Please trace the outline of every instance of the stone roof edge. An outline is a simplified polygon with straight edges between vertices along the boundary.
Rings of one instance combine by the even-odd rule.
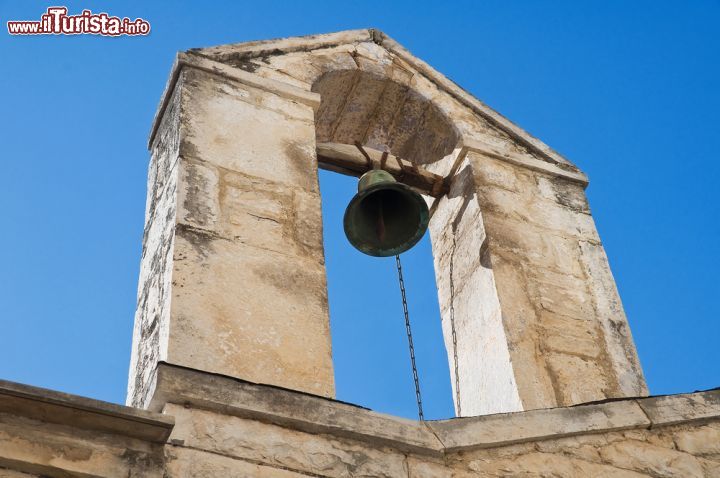
[[[372,28],[349,30],[328,33],[299,36],[234,43],[202,48],[194,48],[187,51],[207,55],[211,55],[226,59],[230,57],[238,59],[250,59],[259,57],[303,51],[309,51],[324,48],[330,48],[343,45],[367,42],[376,42],[380,31]]]
[[[149,411],[31,386],[0,380],[0,412],[67,426],[116,434],[162,444],[167,440],[174,425],[174,418],[160,413],[166,403],[188,405],[225,414],[262,421],[311,433],[320,433],[388,446],[403,451],[435,456],[471,449],[497,447],[528,442],[640,428],[648,429],[694,422],[720,421],[720,389],[683,394],[609,400],[605,401],[558,408],[421,422],[378,413],[353,404],[270,385],[252,383],[231,377],[168,364],[158,364],[156,390]]]
[[[393,39],[381,31],[373,29],[375,41],[379,44],[398,56],[415,68],[461,103],[468,107],[515,140],[532,151],[537,153],[549,162],[572,170],[579,171],[578,167],[566,158],[498,112],[493,109],[446,76],[435,69],[424,61],[415,56]]]
[[[720,389],[688,394],[623,399],[566,407],[423,422],[381,414],[355,405],[305,393],[168,364],[161,362],[158,366],[156,392],[150,406],[151,410],[161,411],[166,403],[183,404],[230,415],[257,420],[311,433],[320,433],[388,446],[403,451],[438,456],[468,449],[491,448],[527,442],[640,428],[647,429],[683,423],[720,420]]]
[[[75,395],[3,380],[0,380],[0,412],[56,424],[110,433],[163,444],[169,436],[174,426],[174,421],[172,417],[143,410]]]
[[[456,161],[461,161],[470,152],[479,153],[490,158],[498,160],[535,171],[541,172],[548,175],[561,178],[578,183],[584,188],[588,187],[589,181],[588,176],[579,170],[570,170],[566,168],[562,168],[555,164],[540,160],[530,156],[500,150],[495,146],[481,141],[468,138],[463,138],[463,144],[457,157]]]

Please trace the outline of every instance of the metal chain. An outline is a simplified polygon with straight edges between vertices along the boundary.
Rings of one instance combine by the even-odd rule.
[[[449,275],[450,289],[450,310],[449,310],[451,330],[453,350],[453,355],[455,382],[455,393],[457,416],[461,417],[460,386],[458,357],[457,336],[455,324],[454,294],[455,296],[454,287],[453,269],[454,267],[454,258],[456,246],[456,241],[454,231],[453,231],[451,256],[450,259]]]
[[[416,397],[418,410],[418,415],[420,420],[424,420],[424,418],[419,380],[416,364],[414,347],[406,296],[406,292],[403,278],[401,261],[399,255],[396,255],[396,261],[403,308],[410,355]]]

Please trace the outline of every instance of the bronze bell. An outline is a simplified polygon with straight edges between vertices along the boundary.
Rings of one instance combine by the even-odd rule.
[[[413,247],[423,236],[427,228],[429,220],[428,206],[422,196],[404,184],[397,182],[391,174],[384,170],[374,169],[363,174],[358,183],[358,192],[349,203],[344,214],[344,230],[349,241],[356,249],[371,256],[382,257],[397,255]]]

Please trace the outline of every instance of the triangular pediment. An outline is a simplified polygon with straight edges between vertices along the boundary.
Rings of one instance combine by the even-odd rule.
[[[318,126],[322,141],[351,143],[349,128],[343,128],[343,122],[359,121],[356,117],[378,115],[378,105],[386,105],[394,101],[396,97],[388,97],[387,86],[376,80],[374,84],[363,84],[363,88],[354,87],[352,72],[357,71],[371,78],[384,78],[389,83],[407,86],[438,105],[443,114],[451,118],[459,118],[459,141],[478,140],[487,142],[501,150],[506,149],[509,154],[526,154],[570,171],[579,171],[572,163],[541,141],[498,113],[377,29],[360,29],[334,33],[230,44],[189,50],[194,54],[275,80],[283,81],[296,87],[325,93],[319,80],[330,73],[334,74],[332,86],[324,86],[335,91],[354,88],[336,101],[346,109],[356,107],[353,118],[339,118],[339,113],[327,112],[333,105],[322,108]],[[427,141],[441,142],[437,137],[418,143],[395,152],[405,156],[435,148],[442,154],[455,140],[452,134],[445,134],[441,140],[448,144],[427,144]],[[384,138],[374,137],[389,129],[386,124],[373,125],[364,126],[368,131],[365,138],[353,138],[379,148]],[[401,130],[397,136],[411,136],[428,123],[438,124],[434,114],[422,113],[407,131]],[[405,117],[412,117],[406,111],[413,105],[384,114]],[[465,119],[472,116],[485,124],[473,124]],[[353,101],[358,104],[365,100],[367,112],[354,105]],[[370,102],[360,95],[377,95]],[[323,126],[335,128],[328,133],[323,130]]]

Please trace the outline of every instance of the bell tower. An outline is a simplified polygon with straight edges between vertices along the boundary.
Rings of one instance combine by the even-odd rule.
[[[646,395],[647,390],[624,312],[584,192],[589,180],[573,164],[489,108],[377,30],[361,30],[321,36],[248,43],[193,50],[178,55],[151,132],[146,221],[127,403],[140,407],[160,407],[163,394],[157,378],[160,363],[331,397],[334,391],[317,167],[359,176],[373,168],[354,145],[361,144],[392,178],[425,194],[444,333],[458,415],[467,416],[564,406],[610,398]]]

